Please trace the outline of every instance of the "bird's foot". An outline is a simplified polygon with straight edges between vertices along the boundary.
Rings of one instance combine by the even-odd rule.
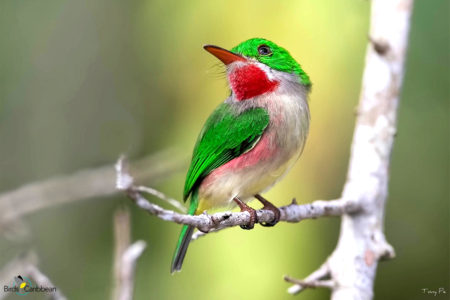
[[[242,213],[243,212],[247,211],[250,215],[250,220],[248,224],[246,225],[241,225],[240,227],[243,229],[248,230],[253,229],[257,219],[256,210],[255,210],[247,205],[238,198],[236,196],[233,200],[239,207]]]
[[[279,222],[281,214],[279,209],[267,200],[260,195],[258,194],[254,197],[258,200],[264,205],[262,209],[263,210],[268,210],[272,211],[274,215],[274,219],[270,222],[266,222],[260,223],[262,226],[269,227],[276,225]]]

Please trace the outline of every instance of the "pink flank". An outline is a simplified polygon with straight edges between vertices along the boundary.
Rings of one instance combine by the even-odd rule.
[[[253,64],[248,64],[234,70],[229,76],[230,85],[238,101],[249,99],[262,94],[273,91],[279,85],[279,81],[270,81],[265,72],[257,66]]]
[[[203,186],[207,186],[213,183],[216,178],[229,172],[233,172],[237,171],[254,166],[255,165],[262,161],[272,159],[276,153],[277,149],[275,145],[272,141],[273,135],[268,132],[263,134],[260,140],[253,149],[230,161],[219,167],[213,171],[206,177],[204,179],[202,183]]]

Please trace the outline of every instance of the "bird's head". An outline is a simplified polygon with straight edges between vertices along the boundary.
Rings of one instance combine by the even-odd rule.
[[[311,83],[308,76],[297,62],[292,57],[287,50],[266,39],[258,38],[254,38],[243,42],[229,51],[219,47],[211,45],[205,45],[204,49],[211,53],[224,63],[227,67],[227,71],[230,87],[238,100],[246,100],[265,93],[273,91],[278,87],[281,81],[285,80],[299,84],[309,89]]]

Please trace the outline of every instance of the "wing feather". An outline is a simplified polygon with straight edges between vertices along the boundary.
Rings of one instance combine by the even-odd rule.
[[[266,110],[262,108],[251,108],[239,114],[227,103],[222,103],[212,114],[205,124],[197,140],[193,153],[191,164],[187,174],[184,191],[184,200],[186,200],[192,192],[201,182],[207,175],[217,168],[248,151],[258,142],[265,129],[269,123],[269,116]]]

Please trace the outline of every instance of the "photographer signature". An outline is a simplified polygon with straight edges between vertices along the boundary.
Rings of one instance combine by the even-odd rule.
[[[442,295],[446,295],[447,293],[447,291],[442,287],[441,287],[437,289],[422,288],[421,290],[423,294],[434,296]]]

